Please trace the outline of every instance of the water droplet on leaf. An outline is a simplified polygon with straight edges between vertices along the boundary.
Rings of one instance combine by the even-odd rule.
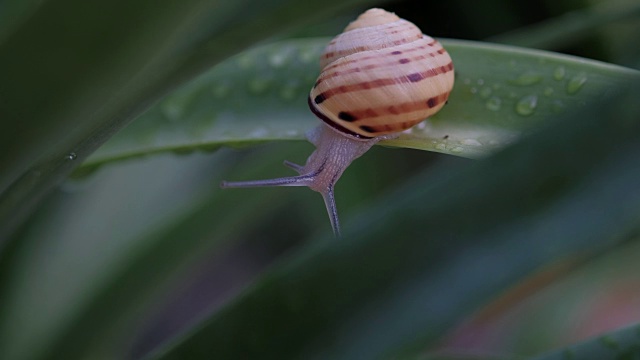
[[[567,89],[566,89],[568,94],[574,94],[578,92],[583,86],[587,81],[587,75],[584,73],[580,73],[568,81],[567,85]]]
[[[249,90],[254,94],[260,94],[264,93],[267,89],[269,85],[269,80],[262,78],[253,78],[249,83]]]
[[[285,53],[281,52],[278,52],[271,54],[268,59],[269,65],[270,65],[275,68],[279,68],[283,66],[286,62],[288,57]]]
[[[183,112],[183,105],[181,99],[178,97],[170,97],[162,103],[161,108],[163,113],[168,119],[173,120],[177,120],[182,116]]]
[[[494,96],[487,100],[486,104],[486,108],[489,110],[496,111],[500,110],[501,106],[501,99],[498,97]]]
[[[301,63],[310,63],[316,61],[318,56],[318,52],[316,48],[308,48],[304,49],[301,49],[298,55],[298,58]]]
[[[558,66],[554,71],[553,76],[555,80],[559,81],[563,79],[564,79],[566,71],[564,67],[562,66]]]
[[[533,72],[525,72],[509,82],[513,84],[521,86],[527,86],[535,84],[539,82],[543,79],[541,75],[537,73]]]
[[[461,144],[465,145],[476,146],[481,146],[482,144],[482,143],[475,139],[465,139],[461,141]]]
[[[516,107],[516,111],[519,115],[528,116],[534,113],[537,106],[538,99],[537,95],[528,95],[523,97],[517,102]]]
[[[254,129],[249,133],[249,137],[254,138],[263,138],[267,136],[268,135],[268,131],[267,129],[262,127],[259,127]]]

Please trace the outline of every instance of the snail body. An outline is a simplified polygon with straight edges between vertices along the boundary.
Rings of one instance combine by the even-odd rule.
[[[362,155],[377,142],[396,137],[401,132],[412,127],[440,110],[446,102],[454,82],[453,64],[446,50],[435,40],[425,35],[413,24],[381,9],[370,9],[361,15],[329,43],[319,60],[322,70],[309,95],[308,102],[311,111],[325,123],[307,133],[307,139],[317,147],[304,166],[285,161],[286,165],[298,172],[298,176],[256,181],[222,182],[221,187],[306,186],[322,194],[326,205],[335,235],[340,236],[340,229],[334,196],[334,185],[351,162]]]

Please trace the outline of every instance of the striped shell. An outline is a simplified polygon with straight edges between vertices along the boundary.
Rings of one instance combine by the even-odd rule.
[[[222,181],[221,188],[239,188],[273,186],[305,186],[322,194],[334,233],[338,238],[341,234],[333,187],[347,167],[379,141],[392,138],[398,133],[415,125],[438,111],[445,104],[454,82],[453,65],[450,57],[438,42],[423,34],[415,25],[381,9],[370,9],[349,25],[344,32],[331,41],[321,58],[322,71],[309,96],[309,105],[312,111],[328,125],[321,124],[307,133],[307,138],[317,147],[303,166],[286,160],[284,164],[298,173],[298,175],[270,179],[242,181]]]
[[[331,126],[349,135],[359,138],[370,138],[403,131],[417,124],[440,110],[446,102],[454,82],[453,62],[441,44],[432,38],[422,34],[421,30],[412,23],[382,9],[370,9],[361,15],[329,43],[321,58],[322,71],[309,96],[309,106],[317,116]]]

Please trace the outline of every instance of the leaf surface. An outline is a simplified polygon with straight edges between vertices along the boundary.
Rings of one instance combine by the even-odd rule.
[[[267,141],[302,140],[306,131],[319,124],[307,107],[308,92],[318,75],[318,58],[328,39],[291,40],[259,47],[241,54],[215,67],[192,83],[167,97],[97,151],[83,166],[94,167],[110,161],[167,151],[177,152],[216,148],[220,146],[239,146]],[[473,158],[483,157],[515,141],[522,135],[556,118],[568,109],[579,108],[607,94],[610,90],[634,77],[640,78],[640,72],[599,62],[541,51],[466,41],[444,39],[443,43],[453,58],[456,71],[456,82],[448,104],[442,111],[393,140],[382,142],[383,145],[420,149]]]

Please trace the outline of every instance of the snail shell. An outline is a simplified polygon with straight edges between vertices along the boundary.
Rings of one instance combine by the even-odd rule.
[[[320,59],[321,73],[310,93],[308,101],[311,111],[328,126],[322,125],[308,133],[307,137],[316,147],[304,166],[285,161],[285,165],[298,172],[298,176],[256,181],[222,182],[221,187],[306,186],[322,194],[326,205],[335,236],[341,235],[334,197],[334,185],[351,162],[363,154],[378,141],[395,137],[400,132],[412,127],[440,110],[446,102],[454,82],[453,63],[445,49],[435,40],[425,35],[413,24],[381,9],[370,9],[361,15],[329,43]]]
[[[352,136],[363,138],[368,138],[400,132],[413,126],[439,111],[447,100],[454,81],[453,64],[448,54],[437,41],[425,35],[413,24],[381,9],[370,9],[349,25],[344,32],[332,40],[321,57],[322,71],[310,94],[309,105],[312,111],[329,125]]]

